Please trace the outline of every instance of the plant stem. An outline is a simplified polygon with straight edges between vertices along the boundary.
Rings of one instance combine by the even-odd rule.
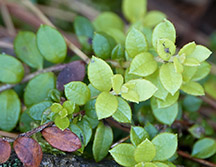
[[[24,83],[30,80],[36,76],[42,73],[51,72],[60,71],[64,69],[64,68],[70,64],[71,63],[66,64],[59,64],[42,70],[39,70],[24,77],[22,81],[19,83]],[[13,87],[17,85],[15,84],[6,84],[1,86],[0,87],[0,92],[4,91],[5,90],[13,88]]]
[[[39,17],[44,23],[55,28],[56,28],[48,18],[35,6],[28,0],[22,0],[24,5],[33,11],[35,15]],[[90,60],[86,54],[84,53],[69,40],[64,36],[64,38],[66,42],[69,49],[70,49],[82,59],[87,65],[90,61]]]
[[[216,109],[216,101],[213,99],[207,96],[201,96],[200,98],[205,102],[211,106],[215,109]]]
[[[2,48],[13,49],[13,45],[10,43],[2,41],[0,41],[0,47]]]
[[[176,152],[178,152],[178,156],[179,155],[183,157],[191,160],[197,162],[206,166],[212,167],[216,167],[216,164],[214,163],[212,163],[208,161],[201,159],[195,158],[190,155],[187,153],[180,150]]]
[[[124,138],[123,138],[112,145],[111,148],[113,148],[119,144],[123,143],[124,142],[130,138],[130,135],[128,136]]]

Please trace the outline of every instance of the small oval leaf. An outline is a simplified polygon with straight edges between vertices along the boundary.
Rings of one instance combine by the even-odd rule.
[[[109,65],[106,62],[99,58],[97,58],[93,56],[89,65],[88,66],[88,76],[89,80],[93,86],[97,89],[101,91],[109,91],[111,89],[112,85],[111,79],[113,75],[113,72]]]
[[[14,141],[13,147],[18,157],[26,167],[39,167],[40,164],[42,160],[42,156],[43,156],[42,150],[38,142],[31,138],[27,137],[20,137]]]
[[[83,81],[84,78],[86,73],[85,70],[85,65],[83,61],[74,61],[69,64],[58,74],[56,86],[58,90],[63,91],[64,89],[64,85],[65,85],[70,82],[75,81]]]
[[[64,151],[69,152],[73,152],[81,148],[81,144],[80,140],[77,136],[77,135],[71,132],[70,130],[66,129],[63,131],[56,127],[51,127],[44,129],[42,132],[43,137],[47,140],[49,144],[58,149]]]
[[[21,62],[19,61],[15,58],[11,56],[4,54],[0,54],[0,82],[13,84],[18,83],[21,81],[24,75],[24,68]]]
[[[11,147],[9,142],[5,141],[2,139],[0,139],[0,149],[1,147],[0,152],[0,164],[5,163],[10,157],[11,151]]]
[[[66,43],[63,37],[55,28],[45,25],[41,25],[37,33],[37,44],[38,48],[45,59],[50,62],[55,63],[59,63],[63,62],[66,56],[67,50],[67,48]]]

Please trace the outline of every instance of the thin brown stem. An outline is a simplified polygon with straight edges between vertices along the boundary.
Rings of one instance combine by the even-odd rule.
[[[2,131],[0,131],[0,136],[6,136],[11,138],[15,138],[20,134],[8,132]]]
[[[10,43],[2,41],[0,41],[0,48],[2,48],[13,49],[13,45]]]
[[[124,138],[123,138],[112,145],[111,148],[113,148],[119,144],[123,143],[124,142],[130,138],[130,135],[128,136]]]
[[[48,25],[56,28],[48,18],[35,6],[28,0],[22,0],[23,4],[27,7],[38,17],[46,24]],[[87,65],[90,61],[90,60],[86,54],[84,53],[67,38],[64,35],[64,38],[66,42],[69,49],[70,49],[76,54],[83,60],[84,60]]]
[[[216,167],[216,164],[215,163],[211,163],[211,162],[205,160],[192,157],[191,155],[187,153],[180,150],[176,152],[178,152],[178,156],[179,155],[183,157],[191,160],[199,163],[206,166],[211,167]]]
[[[1,0],[1,5],[2,3],[1,7],[1,11],[4,22],[8,30],[8,33],[11,35],[15,35],[16,33],[16,31],[14,27],[13,23],[11,19],[11,17],[6,5],[5,4],[4,0]]]
[[[110,124],[110,125],[122,130],[129,133],[130,131],[130,126],[128,126],[124,124],[119,123],[111,118],[106,118],[108,119],[105,119],[108,124]]]
[[[209,97],[208,96],[208,95],[204,96],[199,97],[205,102],[211,106],[215,109],[216,109],[216,101],[213,99]]]
[[[36,76],[42,73],[51,72],[60,71],[70,64],[70,63],[66,64],[61,64],[57,65],[41,70],[37,71],[26,76],[25,76],[21,82],[22,83],[28,82],[30,80]],[[1,86],[0,87],[0,92],[4,91],[5,90],[13,88],[13,87],[17,85],[15,84],[6,84]]]

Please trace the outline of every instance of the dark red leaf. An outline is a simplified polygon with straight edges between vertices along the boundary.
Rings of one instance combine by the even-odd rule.
[[[21,137],[17,139],[14,142],[13,146],[16,153],[18,157],[24,165],[24,166],[29,167],[39,167],[42,160],[42,156],[43,156],[42,150],[38,142],[31,138],[27,137]]]
[[[0,139],[0,164],[5,162],[9,159],[11,152],[11,147],[9,143],[10,142],[5,141],[2,139]]]
[[[70,130],[66,129],[63,131],[56,127],[51,127],[44,129],[42,132],[43,137],[47,140],[49,144],[58,149],[64,151],[68,152],[72,152],[78,150],[80,147],[81,149],[81,144],[80,140],[77,135],[71,132]]]
[[[59,74],[57,78],[57,89],[61,91],[65,90],[64,89],[64,85],[72,81],[83,81],[83,80],[85,76],[85,65],[83,61],[73,61],[72,63],[68,64],[68,66],[63,69]]]

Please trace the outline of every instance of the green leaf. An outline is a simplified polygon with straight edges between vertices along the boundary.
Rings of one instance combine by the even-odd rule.
[[[88,119],[83,118],[82,120],[77,123],[77,125],[81,128],[84,133],[85,137],[85,141],[84,144],[86,147],[89,142],[91,138],[92,134],[92,128],[90,124],[87,120]]]
[[[134,28],[132,28],[132,29],[128,34],[126,38],[125,47],[127,52],[129,56],[133,58],[134,57],[140,53],[145,52],[148,50],[148,45],[145,35],[140,31]]]
[[[152,142],[147,139],[145,139],[142,143],[137,146],[135,150],[134,155],[136,162],[147,162],[152,161],[156,154],[156,150],[154,144],[153,146]]]
[[[156,71],[156,72],[151,75],[146,77],[146,79],[152,82],[158,89],[154,94],[153,96],[163,100],[165,100],[169,92],[165,89],[160,80],[159,74],[159,70]]]
[[[198,68],[196,72],[192,77],[192,81],[198,81],[204,78],[210,73],[211,69],[211,65],[210,64],[206,62],[202,62]]]
[[[89,38],[93,38],[94,30],[94,28],[91,22],[86,18],[82,16],[76,16],[75,20],[74,21],[74,28],[75,32],[78,37],[80,36],[84,36]]]
[[[111,59],[114,60],[124,60],[125,52],[123,45],[119,44],[115,46],[112,51],[111,55]]]
[[[173,156],[176,151],[178,142],[177,141],[177,135],[175,135],[171,133],[165,133],[167,132],[159,134],[155,137],[154,138],[152,141],[153,145],[154,144],[156,148],[156,155],[154,159],[156,162],[156,160],[160,160],[161,161],[166,160]]]
[[[81,128],[76,124],[75,123],[71,123],[69,127],[70,130],[78,136],[81,142],[82,146],[80,150],[78,150],[82,153],[84,151],[85,143],[86,143],[85,134]]]
[[[203,159],[209,158],[210,157],[216,153],[216,143],[214,139],[208,138],[204,138],[199,140],[194,144],[192,152],[192,156]]]
[[[143,18],[146,13],[147,9],[147,1],[145,0],[133,0],[135,1],[127,0],[123,0],[122,9],[123,13],[127,20],[131,22],[135,22]]]
[[[132,144],[128,144],[124,143],[123,144],[119,144],[115,147],[109,151],[112,156],[117,163],[123,166],[133,166],[137,163],[136,162],[134,158],[134,154],[135,148]]]
[[[88,87],[90,91],[91,97],[91,98],[96,97],[101,93],[101,92],[92,86],[92,84],[89,84]]]
[[[215,90],[216,84],[216,79],[215,75],[210,75],[207,81],[208,82],[205,82],[204,86],[205,92],[215,99],[216,99],[216,88]]]
[[[154,162],[154,164],[158,167],[171,167],[166,164],[161,162]]]
[[[75,33],[77,36],[79,41],[84,49],[91,51],[92,47],[90,42],[89,44],[89,40],[93,39],[94,29],[93,25],[92,24],[87,18],[80,16],[76,16],[76,17],[74,21],[74,27]]]
[[[17,122],[18,122],[21,110],[21,103],[18,96],[14,90],[7,90],[0,93],[0,129],[4,131],[10,131],[14,128],[16,127]]]
[[[52,105],[52,102],[50,101],[45,101],[41,102],[37,104],[32,105],[28,110],[28,112],[27,112],[32,119],[40,121],[42,118],[43,112]]]
[[[107,59],[110,58],[112,50],[115,46],[116,44],[115,40],[110,36],[108,34],[104,33],[95,33],[94,37],[93,38],[93,49],[96,56],[103,59]]]
[[[134,146],[138,146],[141,142],[148,138],[149,140],[149,135],[147,131],[143,128],[139,126],[131,126],[130,133],[130,139],[132,143]]]
[[[153,10],[149,12],[148,12],[143,19],[143,23],[144,25],[152,28],[153,27],[164,20],[166,17],[167,16],[163,13],[159,11]]]
[[[173,61],[176,73],[177,72],[178,73],[182,73],[184,69],[183,65],[181,64],[179,59],[176,57],[174,57]]]
[[[198,111],[198,110],[202,104],[203,100],[202,102],[202,99],[199,98],[194,96],[188,95],[184,98],[183,103],[183,107],[187,110],[185,111],[193,112]]]
[[[24,75],[24,68],[21,62],[19,61],[15,58],[11,56],[3,54],[0,54],[0,82],[12,84],[19,83],[22,79]]]
[[[203,88],[200,84],[196,82],[191,81],[189,82],[188,82],[184,84],[181,86],[181,91],[182,89],[185,93],[195,96],[201,96],[205,95],[204,89]]]
[[[183,46],[183,48],[181,48],[178,54],[179,55],[181,56],[183,53],[186,57],[192,54],[196,47],[196,43],[195,42],[191,42]]]
[[[37,33],[37,45],[40,52],[47,61],[54,63],[59,63],[63,62],[66,56],[67,50],[66,42],[65,41],[62,35],[55,29],[49,26],[45,25],[41,25]]]
[[[28,112],[28,109],[27,109],[23,112],[22,113],[20,117],[19,124],[19,130],[22,132],[26,132],[31,130],[32,129],[31,125],[33,124],[31,123],[35,121],[29,116],[30,115],[26,112]]]
[[[161,66],[159,74],[161,82],[165,89],[173,95],[179,90],[182,84],[182,75],[176,72],[175,73],[175,68],[173,63],[166,63]]]
[[[121,74],[117,74],[113,75],[114,76],[110,79],[112,80],[112,85],[114,92],[115,90],[115,93],[119,94],[121,90],[121,88],[123,84],[124,79],[123,78]]]
[[[212,53],[209,49],[201,45],[197,45],[195,49],[192,53],[193,54],[188,55],[189,58],[194,58],[198,60],[200,62],[202,62],[206,60]]]
[[[93,153],[95,161],[98,162],[105,158],[108,153],[108,151],[113,141],[113,133],[111,127],[107,125],[104,125],[103,122],[100,122],[96,130],[96,131],[93,143]]]
[[[101,31],[105,32],[111,28],[119,29],[119,30],[123,31],[124,27],[124,23],[120,17],[116,14],[112,12],[104,12],[100,14],[93,22],[94,26],[96,30],[97,31]]]
[[[55,113],[59,113],[63,108],[61,104],[59,103],[53,103],[51,107],[50,106],[51,111]]]
[[[64,108],[57,114],[60,115],[61,118],[64,118],[68,116],[68,111]]]
[[[199,66],[200,64],[200,63],[197,59],[190,57],[186,57],[186,58],[183,64],[186,66]]]
[[[204,127],[200,126],[202,125],[195,124],[189,128],[188,129],[188,130],[193,137],[198,138],[203,138],[205,134],[205,130]]]
[[[115,38],[115,41],[119,44],[120,44],[124,45],[125,43],[126,36],[125,36],[124,32],[118,29],[114,28],[111,28],[106,30],[106,34],[110,35],[114,40]]]
[[[158,106],[155,98],[152,98],[151,100],[151,104],[152,110],[154,115],[158,121],[164,124],[171,125],[175,120],[178,114],[178,103],[175,103],[168,107],[164,108],[159,108],[159,106]]]
[[[69,100],[75,103],[76,104],[80,105],[84,105],[90,98],[91,94],[90,96],[90,91],[88,87],[85,83],[78,81],[74,81],[72,82],[71,82],[65,85],[65,94],[68,100]]]
[[[118,107],[116,111],[112,116],[116,121],[123,123],[131,123],[132,116],[132,112],[130,107],[128,103],[120,97],[117,97],[118,103]]]
[[[142,162],[134,166],[137,167],[157,167],[154,163],[148,162],[144,163]]]
[[[88,66],[88,76],[89,80],[93,86],[97,89],[101,91],[109,91],[111,89],[112,85],[111,79],[113,75],[112,69],[110,67],[106,62],[99,58],[93,57],[92,57],[91,61]]]
[[[74,102],[70,101],[66,101],[63,103],[63,107],[67,110],[68,114],[72,114],[75,110],[76,108],[76,104]]]
[[[36,104],[46,99],[50,90],[55,88],[56,84],[56,80],[54,74],[51,72],[46,72],[48,73],[43,73],[38,75],[28,82],[28,83],[25,89],[24,97],[24,101],[26,106],[32,106],[30,105]]]
[[[157,129],[148,121],[147,121],[144,127],[144,128],[147,132],[149,134],[150,138],[151,139],[157,135],[159,133]]]
[[[198,67],[184,66],[184,70],[182,74],[183,80],[185,82],[189,82],[196,73],[198,68]]]
[[[174,25],[169,21],[165,19],[164,20],[164,21],[159,24],[154,28],[152,36],[152,43],[154,48],[157,48],[157,44],[159,39],[165,38],[168,39],[174,43],[175,43],[176,37],[176,33]]]
[[[174,42],[168,39],[164,38],[163,39],[159,39],[157,43],[157,52],[158,54],[163,60],[168,61],[171,57],[171,56],[175,54],[176,48],[175,44],[173,43]]]
[[[116,111],[118,107],[118,101],[116,97],[108,92],[102,92],[98,97],[96,100],[95,106],[97,115],[99,120],[102,119],[112,116]]]
[[[177,91],[173,96],[170,94],[169,93],[165,100],[158,99],[156,100],[157,102],[158,108],[165,108],[170,106],[176,102],[178,100],[179,96],[179,91]]]
[[[130,65],[130,68],[129,73],[140,76],[144,77],[150,75],[156,71],[157,67],[157,63],[154,59],[153,55],[147,52],[143,53],[141,53],[136,56],[135,56]]]
[[[150,81],[143,79],[138,79],[134,80],[131,80],[123,85],[122,87],[121,94],[124,99],[134,102],[139,102],[144,101],[152,97],[155,92],[157,91],[157,87],[154,86]]]
[[[69,127],[70,123],[69,119],[67,117],[61,118],[60,114],[59,116],[58,114],[55,119],[55,121],[54,121],[56,126],[63,131],[64,130]]]
[[[14,49],[17,56],[20,59],[28,65],[33,68],[42,69],[43,67],[43,58],[39,51],[37,47],[36,40],[36,36],[34,33],[26,31],[20,31],[16,37],[14,41]]]

